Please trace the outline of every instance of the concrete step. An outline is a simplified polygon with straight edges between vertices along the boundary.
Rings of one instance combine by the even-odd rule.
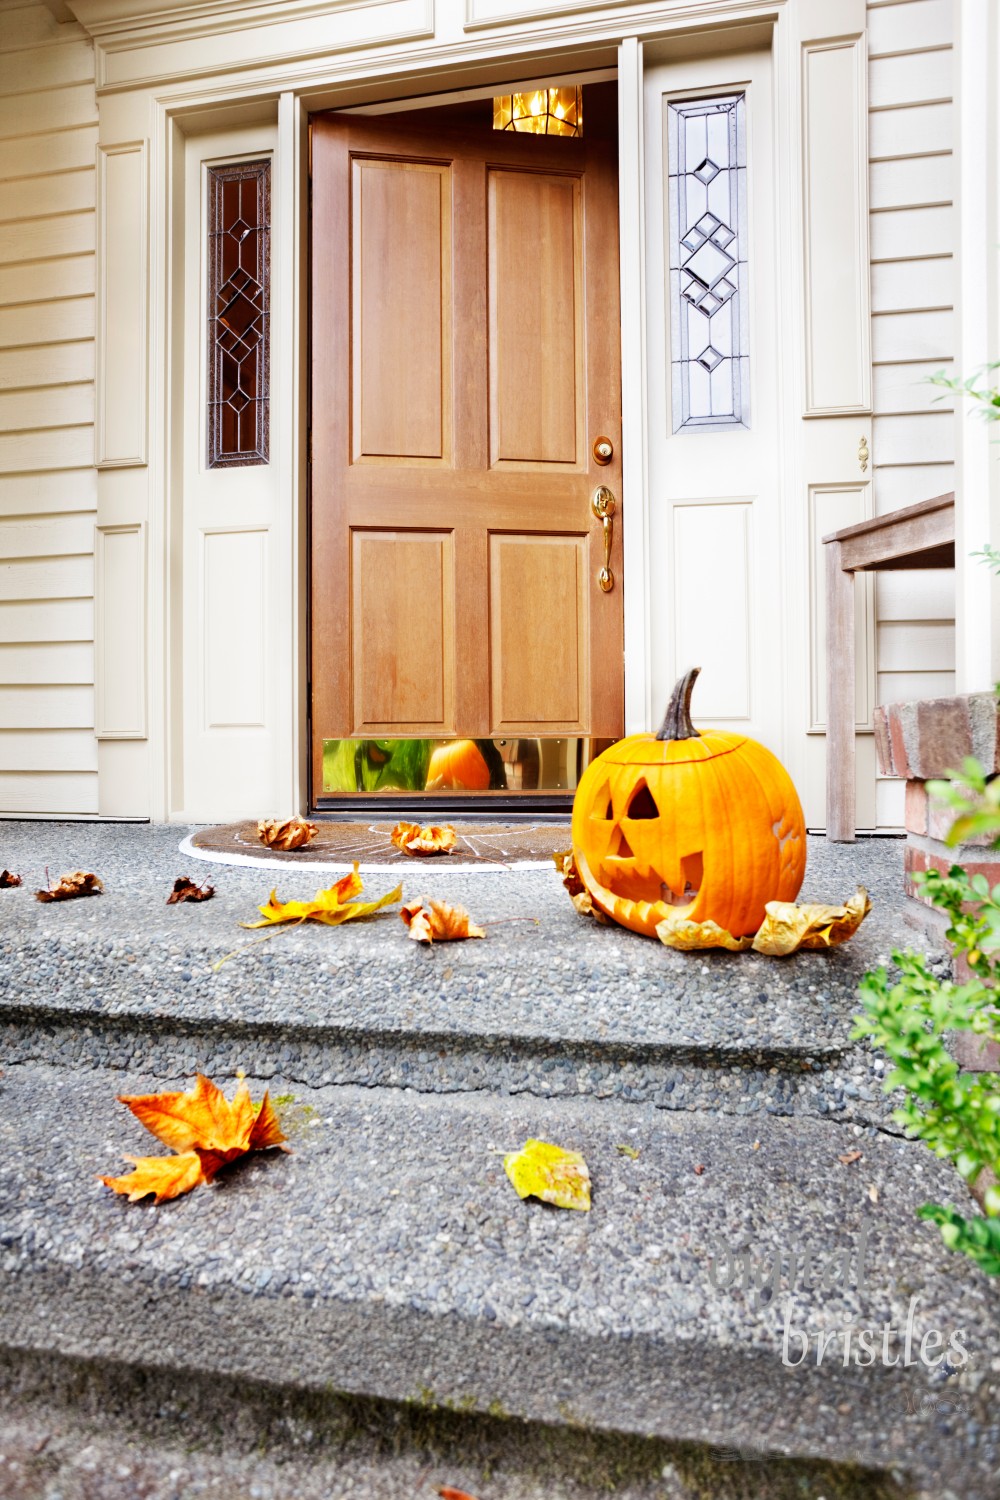
[[[832,953],[771,960],[748,954],[681,955],[615,927],[601,927],[576,915],[554,872],[449,873],[445,863],[402,870],[405,896],[435,893],[464,904],[489,925],[487,940],[422,949],[411,942],[394,914],[335,930],[302,927],[257,944],[237,923],[252,918],[275,878],[283,897],[311,895],[317,873],[201,866],[218,890],[212,902],[168,908],[164,898],[181,866],[175,828],[112,830],[98,825],[7,825],[0,858],[26,874],[23,889],[0,893],[0,1040],[11,1060],[139,1068],[159,1077],[242,1066],[265,1078],[277,1072],[304,1084],[353,1083],[444,1091],[528,1092],[549,1097],[618,1097],[676,1109],[710,1108],[738,1114],[824,1112],[863,1123],[886,1116],[869,1051],[851,1047],[850,1030],[860,975],[890,954],[900,894],[896,840],[859,842],[849,872],[842,847],[812,840],[806,896],[841,898],[862,878],[875,893],[876,910],[851,944]],[[45,866],[94,868],[106,880],[103,897],[43,907],[32,898]],[[373,894],[388,890],[401,874],[390,870],[365,878]],[[215,973],[212,965],[236,947],[240,953]]]
[[[996,1495],[1000,1291],[912,1217],[919,1202],[956,1196],[954,1174],[919,1145],[825,1121],[665,1113],[642,1105],[355,1087],[300,1088],[284,1109],[294,1155],[264,1155],[234,1169],[215,1187],[160,1207],[129,1205],[94,1182],[94,1174],[121,1170],[121,1152],[148,1153],[151,1139],[115,1100],[116,1093],[161,1086],[163,1080],[107,1069],[80,1071],[38,1064],[7,1067],[0,1085],[0,1330],[8,1347],[148,1369],[256,1382],[295,1392],[339,1391],[387,1401],[507,1415],[535,1423],[884,1470],[897,1466],[931,1494]],[[533,1134],[585,1152],[594,1182],[594,1208],[586,1216],[518,1200],[503,1174],[501,1155]],[[970,1362],[948,1378],[944,1367],[842,1365],[843,1329],[905,1329],[911,1304],[916,1342],[932,1327],[965,1343]],[[724,1245],[748,1251],[771,1280],[759,1297],[728,1280]],[[829,1282],[789,1289],[791,1255],[808,1251]],[[801,1364],[782,1363],[785,1318],[800,1336],[788,1345],[790,1359],[808,1346]],[[865,1289],[858,1290],[857,1257],[867,1222]],[[864,1160],[845,1166],[837,1158],[860,1146]],[[832,1339],[817,1365],[817,1339]]]

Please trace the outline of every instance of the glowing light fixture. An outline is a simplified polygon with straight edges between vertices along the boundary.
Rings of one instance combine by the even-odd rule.
[[[583,132],[582,87],[563,87],[536,90],[494,97],[493,129],[563,136],[580,136]]]

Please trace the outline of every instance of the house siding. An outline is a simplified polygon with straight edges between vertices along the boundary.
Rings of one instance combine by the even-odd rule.
[[[868,6],[873,387],[873,476],[875,512],[880,515],[954,489],[954,409],[952,400],[926,381],[934,371],[955,369],[952,53],[952,0],[871,0]],[[877,690],[879,703],[951,694],[955,681],[954,572],[885,573],[877,578]],[[902,823],[902,784],[880,784],[879,824],[886,826]]]
[[[0,813],[88,814],[97,812],[97,743],[94,737],[93,544],[97,486],[94,467],[95,179],[97,119],[93,45],[76,22],[58,22],[46,5],[0,0]]]

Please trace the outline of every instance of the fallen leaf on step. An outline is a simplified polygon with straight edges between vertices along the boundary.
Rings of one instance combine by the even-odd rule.
[[[620,1143],[615,1146],[618,1153],[633,1160],[639,1159],[640,1154],[640,1150],[634,1146],[624,1143]]]
[[[539,1140],[529,1139],[521,1151],[504,1156],[504,1170],[521,1199],[531,1196],[558,1207],[586,1211],[591,1207],[589,1169],[582,1155]]]
[[[171,892],[167,899],[166,904],[175,904],[189,901],[198,902],[210,899],[214,894],[214,887],[208,884],[198,885],[185,876],[176,878]]]
[[[753,940],[754,951],[770,956],[785,956],[800,950],[814,950],[834,947],[850,939],[871,909],[871,902],[864,887],[860,885],[849,901],[840,906],[813,904],[799,905],[777,901],[767,903],[765,920]]]
[[[863,1159],[863,1155],[861,1151],[855,1150],[837,1156],[840,1163],[846,1166]]]
[[[368,915],[402,898],[402,885],[374,901],[360,902],[353,900],[364,890],[356,862],[353,871],[329,888],[318,890],[312,901],[279,901],[276,890],[271,892],[268,902],[258,908],[262,915],[263,921],[239,924],[250,929],[313,921],[330,926],[337,926],[354,919]]]
[[[870,1200],[873,1204],[877,1204],[879,1200],[878,1188],[874,1185],[870,1185],[868,1188],[868,1195]]]
[[[4,869],[0,874],[0,889],[20,887],[22,884],[22,877],[8,870]]]
[[[572,850],[555,852],[552,858],[575,907],[579,914],[589,916],[602,925],[607,925],[609,921],[606,915],[595,906],[589,893],[579,876]]]
[[[466,1492],[450,1487],[445,1486],[438,1489],[437,1493],[441,1498],[441,1500],[475,1500],[475,1498]]]
[[[257,835],[261,842],[267,846],[288,852],[308,845],[317,834],[317,825],[298,816],[286,820],[264,819],[257,822]]]
[[[484,929],[476,925],[465,908],[431,899],[426,909],[419,899],[402,906],[400,915],[408,929],[408,936],[415,941],[431,944],[436,941],[449,941],[486,937]]]
[[[457,844],[457,836],[454,828],[449,825],[431,825],[423,827],[416,823],[399,822],[391,831],[390,838],[393,845],[408,855],[427,854],[450,854]]]
[[[694,1173],[699,1176],[703,1175],[705,1171],[704,1165],[700,1163],[696,1163],[693,1168]]]
[[[178,1154],[173,1156],[141,1158],[125,1156],[135,1164],[133,1172],[118,1178],[100,1177],[103,1183],[133,1202],[153,1192],[158,1202],[186,1193],[201,1182],[211,1182],[221,1167],[251,1151],[287,1147],[266,1091],[259,1107],[253,1105],[246,1082],[241,1078],[231,1103],[211,1080],[199,1073],[192,1091],[118,1097],[151,1133]]]
[[[92,872],[77,871],[64,874],[56,886],[36,891],[36,900],[43,902],[59,901],[100,894],[103,890],[102,881]]]
[[[680,917],[669,917],[656,926],[656,934],[664,945],[682,951],[696,951],[705,949],[722,948],[735,952],[746,951],[751,945],[751,937],[737,938],[711,920],[699,923]]]

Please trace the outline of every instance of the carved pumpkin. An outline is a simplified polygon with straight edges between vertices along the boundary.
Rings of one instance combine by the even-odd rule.
[[[470,739],[451,741],[435,749],[431,757],[426,778],[426,790],[455,790],[486,791],[490,785],[490,772],[482,753],[474,741]]]
[[[653,938],[657,924],[672,915],[699,922],[711,920],[737,937],[755,933],[764,919],[767,901],[792,901],[799,892],[805,872],[806,844],[803,814],[792,780],[774,755],[759,743],[740,734],[715,730],[695,731],[690,718],[690,698],[698,667],[679,681],[658,734],[635,734],[613,745],[593,761],[580,779],[573,806],[572,841],[578,873],[596,906],[620,925]]]

